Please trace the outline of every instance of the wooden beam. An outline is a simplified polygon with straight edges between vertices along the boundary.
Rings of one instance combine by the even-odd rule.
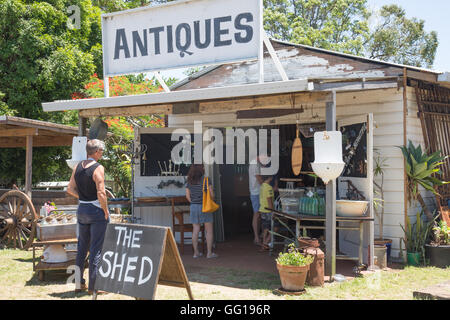
[[[74,134],[73,136],[62,136],[58,137],[52,136],[35,136],[33,139],[33,147],[40,147],[63,146],[71,146]],[[3,136],[0,140],[0,148],[11,148],[26,147],[26,137],[11,137],[7,138]]]
[[[155,114],[172,114],[172,104],[164,104],[162,105],[148,105],[140,106],[120,107],[104,108],[84,109],[79,111],[79,115],[86,118],[90,117],[105,116],[141,116]]]
[[[239,119],[244,119],[267,118],[272,118],[284,116],[292,114],[297,114],[302,113],[305,111],[303,109],[295,108],[296,109],[291,108],[287,108],[285,109],[268,109],[246,110],[240,110],[236,112],[236,118]]]
[[[198,113],[199,111],[199,103],[197,102],[191,102],[187,103],[177,103],[173,104],[172,113],[173,114],[183,114]]]
[[[32,193],[31,187],[32,185],[32,161],[33,141],[33,135],[32,137],[31,135],[26,137],[26,163],[25,184],[25,192],[31,199]]]
[[[409,72],[406,67],[403,70],[403,122],[403,144],[406,148],[407,144],[407,115],[408,111],[407,96],[407,81]],[[404,226],[407,227],[408,213],[408,177],[406,171],[406,163],[407,159],[403,158],[404,167],[403,174],[404,186],[403,194],[404,216]],[[406,255],[403,256],[403,252],[400,256],[405,257],[403,262],[406,262]],[[425,135],[423,139],[426,139]],[[420,101],[417,102],[420,104]],[[420,111],[420,105],[419,108]]]
[[[17,117],[9,116],[5,116],[7,119],[0,124],[5,125],[17,126],[23,128],[32,128],[49,130],[66,134],[76,134],[76,128],[74,127],[48,122],[37,120]]]
[[[332,101],[332,95],[330,91],[324,91],[322,92],[306,92],[287,94],[283,94],[260,96],[255,97],[237,98],[225,100],[202,102],[200,102],[199,113],[206,113],[219,112],[243,110],[270,108],[293,108],[293,103],[295,108],[299,108],[303,104],[324,104]]]
[[[421,80],[429,82],[436,83],[438,82],[438,75],[436,74],[425,72],[421,72],[417,71],[409,70],[406,68],[404,68],[403,75],[404,77],[408,78],[412,78]]]
[[[86,130],[87,132],[87,118],[80,115],[80,111],[79,114],[79,123],[78,132],[78,136],[85,136],[87,135]]]
[[[19,129],[11,129],[1,130],[0,133],[0,137],[19,137],[17,136],[24,137],[29,136],[38,135],[38,129],[36,128],[23,128]]]
[[[314,86],[315,90],[338,90],[339,92],[344,91],[352,91],[369,90],[373,90],[391,88],[397,88],[398,86],[397,81],[392,80],[390,81],[376,81],[370,82],[372,81],[362,82],[364,81],[357,82],[353,81],[345,82],[333,82],[315,83]]]

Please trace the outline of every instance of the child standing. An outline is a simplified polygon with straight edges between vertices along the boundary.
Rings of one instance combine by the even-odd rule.
[[[263,182],[260,188],[260,206],[259,210],[261,217],[261,224],[263,231],[263,241],[261,247],[261,251],[269,250],[270,234],[271,222],[272,214],[270,210],[274,208],[274,192],[272,187],[270,183],[272,179],[272,176],[262,176]]]

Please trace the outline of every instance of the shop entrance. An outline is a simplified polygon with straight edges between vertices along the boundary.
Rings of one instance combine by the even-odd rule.
[[[250,242],[253,238],[252,220],[253,212],[250,198],[248,165],[249,159],[246,159],[245,164],[223,164],[219,165],[220,178],[221,200],[222,207],[225,239],[229,240],[237,237],[242,238],[247,236]],[[274,178],[276,181],[274,185],[276,204],[281,211],[280,193],[278,189],[284,190],[290,187],[303,189],[305,194],[309,191],[324,194],[324,185],[320,179],[315,179],[312,175],[301,173],[298,177],[293,174],[291,162],[291,151],[293,142],[296,136],[296,124],[286,124],[286,125],[247,127],[240,127],[245,131],[249,129],[267,129],[269,135],[271,129],[279,129],[279,169],[277,174]],[[310,125],[300,125],[300,136],[303,148],[303,159],[301,171],[306,173],[313,172],[310,164],[314,159],[314,132],[323,130],[324,124],[312,124]],[[308,236],[319,237],[323,236],[323,230],[308,230]],[[248,151],[248,138],[245,139],[246,149]],[[224,145],[224,156],[229,146]],[[236,156],[237,150],[236,140],[234,146]],[[271,145],[267,149],[270,156]],[[293,231],[295,232],[295,226],[290,226]]]

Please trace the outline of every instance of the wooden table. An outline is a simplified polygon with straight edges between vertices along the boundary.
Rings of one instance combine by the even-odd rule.
[[[49,263],[43,262],[40,258],[36,265],[36,258],[35,251],[36,247],[41,247],[47,245],[58,245],[73,244],[78,242],[76,238],[71,239],[54,240],[42,241],[37,241],[33,242],[32,246],[33,250],[33,271],[38,273],[39,280],[43,281],[45,277],[45,271],[56,270],[67,270],[68,267],[75,264],[76,254],[76,250],[66,250],[69,257],[68,261],[60,263]]]
[[[357,222],[359,223],[358,227],[343,227],[337,226],[336,229],[339,230],[348,230],[359,231],[359,252],[358,257],[349,257],[345,255],[337,255],[335,259],[346,260],[353,260],[358,261],[359,265],[363,263],[363,224],[369,222],[374,221],[374,218],[364,216],[356,217],[344,217],[336,216],[336,222]],[[326,222],[325,216],[316,216],[297,214],[290,214],[275,210],[266,208],[276,215],[292,220],[296,221],[296,238],[300,237],[300,229],[315,229],[324,230],[326,229],[325,225],[321,226],[311,226],[301,225],[301,221],[311,221]],[[273,234],[271,234],[271,240],[274,244]],[[272,223],[272,229],[273,227],[273,221]]]

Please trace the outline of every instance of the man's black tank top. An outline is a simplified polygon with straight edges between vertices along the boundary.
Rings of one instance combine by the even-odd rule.
[[[98,199],[96,185],[92,177],[94,170],[101,164],[96,163],[87,168],[83,168],[81,161],[77,166],[74,177],[77,187],[79,196],[79,200],[86,201],[93,201]]]

